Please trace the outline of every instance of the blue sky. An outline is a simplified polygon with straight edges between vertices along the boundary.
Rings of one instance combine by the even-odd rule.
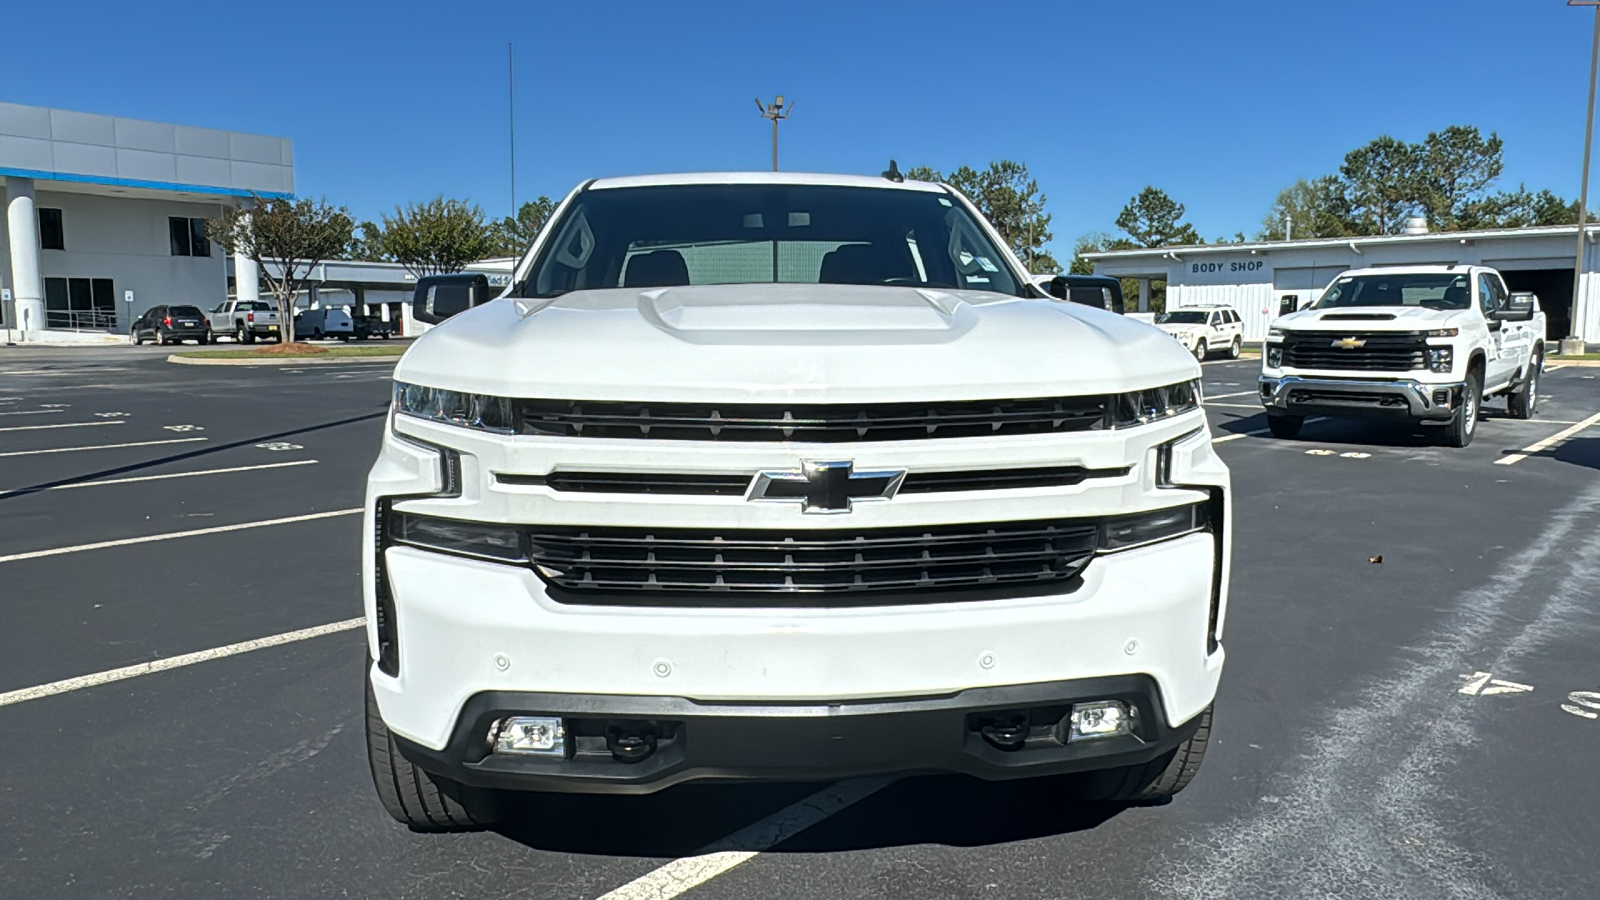
[[[1207,239],[1257,228],[1276,191],[1296,178],[1333,172],[1345,151],[1385,132],[1412,141],[1451,123],[1474,124],[1506,139],[1504,188],[1522,183],[1576,197],[1592,13],[1552,0],[1336,0],[1332,2],[964,2],[874,3],[588,2],[234,2],[181,6],[83,0],[11,5],[0,55],[0,100],[287,136],[295,141],[298,194],[323,195],[367,219],[401,202],[440,194],[469,198],[497,217],[508,210],[506,42],[516,42],[517,196],[560,195],[586,177],[659,171],[766,168],[771,134],[751,100],[781,92],[798,103],[781,139],[784,169],[878,173],[890,158],[947,169],[1007,157],[1028,163],[1047,195],[1060,257],[1084,231],[1109,230],[1120,207],[1146,183],[1168,190]]]

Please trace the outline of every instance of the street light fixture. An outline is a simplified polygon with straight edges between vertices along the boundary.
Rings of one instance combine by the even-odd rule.
[[[1585,351],[1584,341],[1579,335],[1582,311],[1582,289],[1587,221],[1587,200],[1594,119],[1597,74],[1600,74],[1600,0],[1568,0],[1567,6],[1589,6],[1595,8],[1595,19],[1588,101],[1586,109],[1586,127],[1580,191],[1577,245],[1574,274],[1573,295],[1569,318],[1569,334],[1561,340],[1561,354],[1579,354]]]
[[[774,172],[778,171],[778,121],[789,117],[795,104],[791,102],[786,109],[783,95],[777,95],[773,104],[764,104],[758,97],[755,101],[762,116],[772,121],[772,168]],[[1600,0],[1594,1],[1600,4]]]

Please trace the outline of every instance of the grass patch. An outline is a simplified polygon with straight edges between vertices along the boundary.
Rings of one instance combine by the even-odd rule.
[[[1600,360],[1600,353],[1564,354],[1556,354],[1552,353],[1547,357],[1547,361],[1552,362],[1557,362],[1579,360]]]
[[[202,350],[173,354],[185,358],[210,359],[266,359],[364,357],[397,357],[403,354],[407,344],[391,344],[382,346],[353,346],[324,347],[309,345],[288,345],[279,350],[278,344],[259,349],[234,349]]]

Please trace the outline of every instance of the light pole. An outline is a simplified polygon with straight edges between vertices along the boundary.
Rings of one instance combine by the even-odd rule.
[[[1574,273],[1573,295],[1569,318],[1569,335],[1560,340],[1562,355],[1582,353],[1586,346],[1579,335],[1582,319],[1582,280],[1584,264],[1587,218],[1587,199],[1594,119],[1597,74],[1600,74],[1600,0],[1568,0],[1568,6],[1588,6],[1596,8],[1588,99],[1586,110],[1586,126],[1580,191],[1577,245]]]
[[[774,172],[778,171],[778,124],[779,120],[788,118],[792,112],[794,103],[790,103],[786,110],[783,95],[778,95],[772,104],[763,104],[759,97],[755,100],[762,117],[772,120],[772,168]],[[1600,0],[1594,1],[1600,4]]]

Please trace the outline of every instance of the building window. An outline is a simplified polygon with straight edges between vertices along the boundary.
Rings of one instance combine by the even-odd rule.
[[[64,232],[62,214],[62,210],[57,208],[38,208],[39,230],[39,238],[41,249],[50,250],[64,250]]]
[[[107,328],[115,325],[117,315],[114,285],[112,279],[47,277],[43,279],[48,327],[84,330]]]
[[[206,219],[200,218],[169,217],[169,230],[171,255],[205,257],[211,256],[211,247],[205,231]]]

